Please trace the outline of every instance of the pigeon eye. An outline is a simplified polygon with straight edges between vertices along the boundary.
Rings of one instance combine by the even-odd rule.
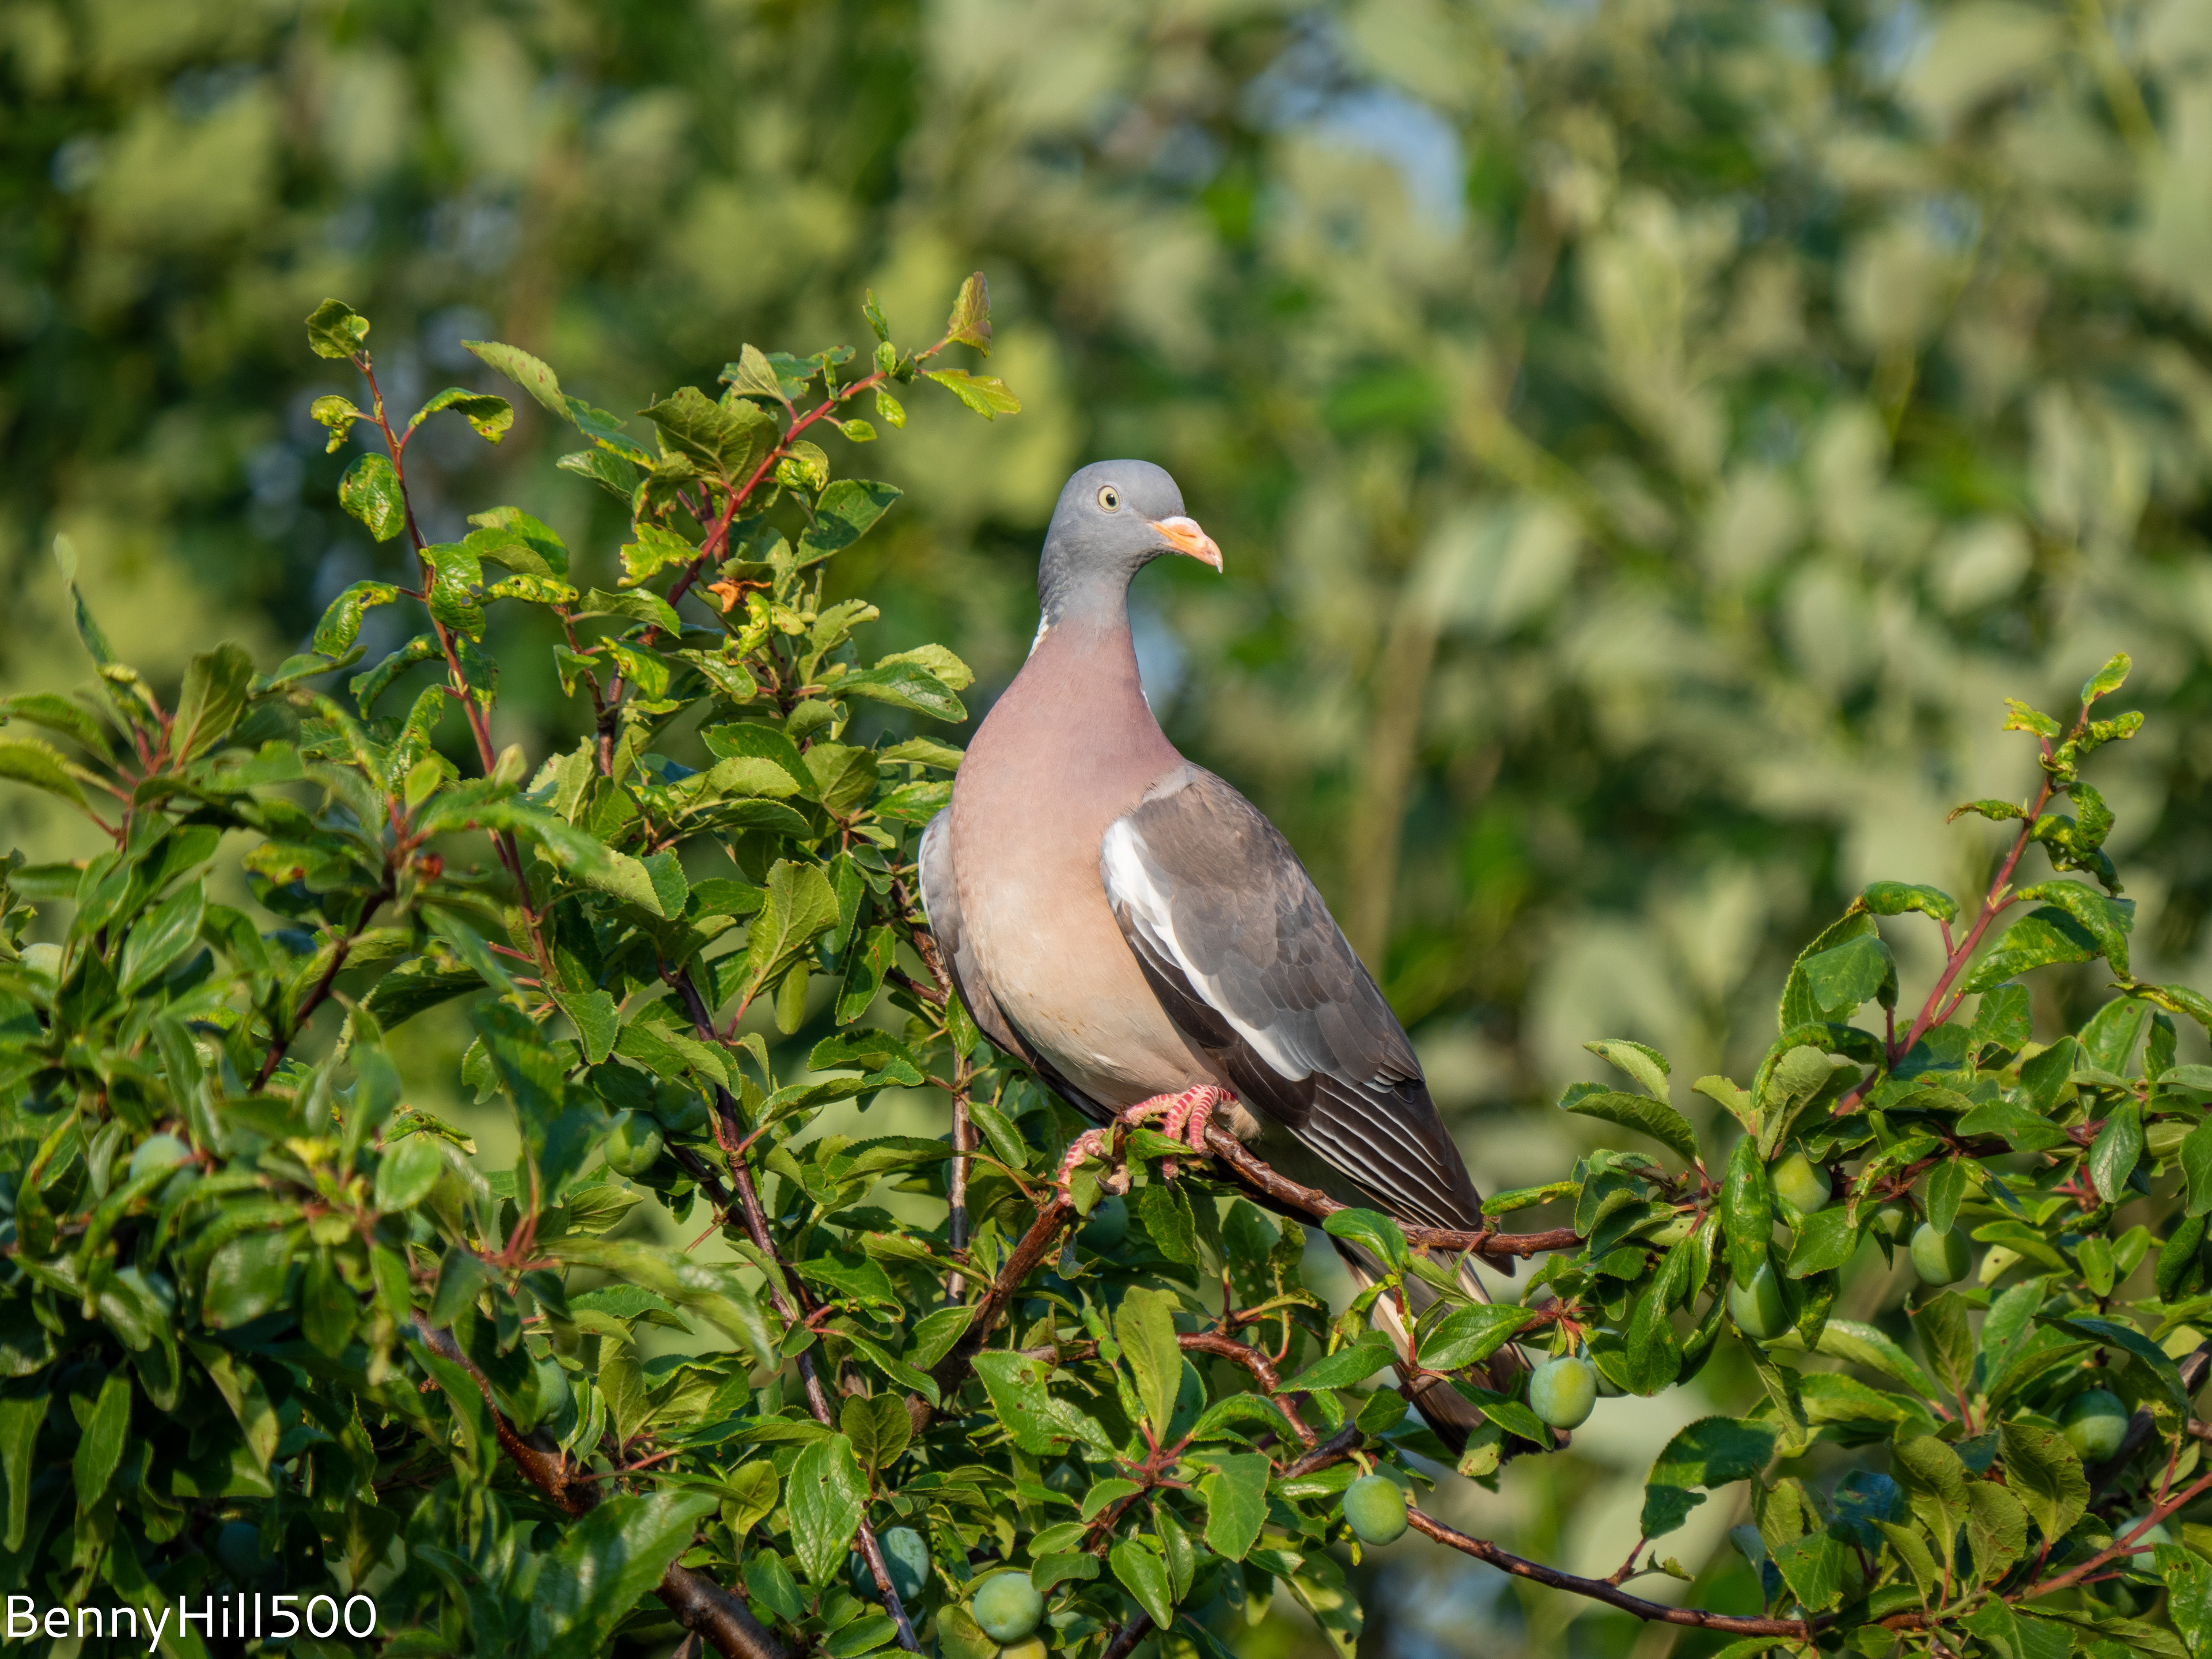
[[[1110,485],[1100,487],[1097,498],[1103,509],[1109,513],[1117,510],[1120,504],[1120,496],[1115,488]]]

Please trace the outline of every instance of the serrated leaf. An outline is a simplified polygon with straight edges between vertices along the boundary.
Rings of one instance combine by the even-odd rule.
[[[0,777],[24,783],[56,795],[82,808],[88,806],[86,796],[60,752],[40,738],[0,739]]]
[[[2062,1539],[2085,1511],[2091,1492],[2078,1455],[2061,1432],[2008,1419],[1999,1425],[2000,1451],[2008,1486],[2046,1540]]]
[[[1895,915],[1917,911],[1946,921],[1954,921],[1959,912],[1956,901],[1939,889],[1929,885],[1879,880],[1868,885],[1860,896],[1867,911],[1877,915]]]
[[[320,358],[348,360],[362,349],[371,326],[368,319],[338,300],[326,297],[306,319],[310,348]]]
[[[439,392],[421,408],[408,424],[410,431],[434,414],[448,410],[461,414],[476,432],[490,442],[497,443],[513,426],[514,417],[512,405],[503,398],[453,386]]]
[[[1561,1110],[1596,1118],[1634,1131],[1665,1145],[1687,1162],[1698,1161],[1697,1139],[1688,1121],[1677,1110],[1662,1101],[1619,1091],[1601,1091],[1577,1094],[1571,1091],[1559,1101]]]
[[[924,377],[946,387],[970,409],[989,420],[1002,413],[1018,413],[1023,405],[1000,378],[975,376],[958,369],[924,371]]]
[[[1751,1478],[1763,1469],[1774,1454],[1778,1437],[1773,1425],[1718,1416],[1699,1419],[1677,1431],[1656,1461],[1647,1481],[1640,1529],[1653,1540],[1677,1529],[1704,1498],[1694,1488],[1715,1488]]]
[[[948,319],[945,337],[948,342],[969,344],[988,357],[992,337],[987,281],[981,271],[971,274],[963,283]]]
[[[1212,1459],[1213,1469],[1199,1481],[1199,1489],[1207,1505],[1204,1538],[1208,1547],[1228,1559],[1242,1560],[1257,1540],[1267,1513],[1267,1489],[1272,1470],[1267,1457],[1256,1454],[1224,1454]]]

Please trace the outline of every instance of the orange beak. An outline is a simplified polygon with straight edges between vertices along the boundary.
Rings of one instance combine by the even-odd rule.
[[[1186,516],[1177,515],[1153,522],[1152,526],[1175,552],[1197,559],[1219,572],[1223,568],[1223,555],[1218,544],[1194,520]]]

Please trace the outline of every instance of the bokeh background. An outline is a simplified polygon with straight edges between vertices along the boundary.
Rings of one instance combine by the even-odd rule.
[[[1162,461],[1227,553],[1227,574],[1156,568],[1138,590],[1146,683],[1172,734],[1284,825],[1407,1024],[1486,1188],[1559,1174],[1581,1141],[1544,1103],[1594,1066],[1583,1039],[1629,1035],[1666,1049],[1680,1079],[1756,1062],[1787,959],[1868,878],[1928,880],[1963,894],[1987,878],[1993,831],[1942,822],[1953,802],[2029,787],[2028,751],[1999,732],[2006,693],[2057,701],[2115,649],[2132,651],[2145,735],[2100,761],[2146,976],[2212,985],[2212,3],[2194,0],[1784,4],[1773,0],[0,0],[0,687],[81,681],[47,548],[66,532],[117,646],[161,678],[216,636],[284,654],[335,592],[391,561],[338,509],[312,398],[352,386],[304,349],[300,319],[327,294],[360,307],[394,399],[489,379],[458,342],[488,334],[550,359],[568,388],[617,410],[714,374],[744,341],[799,352],[867,338],[858,304],[872,286],[903,343],[933,339],[961,276],[988,273],[1002,374],[1026,407],[988,427],[933,397],[860,465],[909,494],[838,579],[883,605],[884,648],[942,638],[976,666],[978,710],[1017,668],[1034,625],[1034,549],[1065,473],[1108,454]],[[1367,1565],[1370,1655],[1689,1655],[1715,1645],[1537,1594],[1412,1540]],[[1651,1453],[1725,1378],[1655,1401],[1608,1401],[1568,1459],[1516,1467],[1495,1498],[1447,1480],[1446,1510],[1563,1565],[1610,1570]],[[551,465],[564,444],[528,402],[496,450],[453,422],[410,453],[434,538],[494,501],[524,503],[611,571],[620,508]],[[498,637],[512,738],[542,747],[577,726],[539,639]],[[1755,1598],[1712,1504],[1680,1540],[1719,1600]],[[0,839],[53,857],[74,832],[11,793]],[[1237,1638],[1256,1659],[1326,1650],[1286,1613]],[[1933,953],[1895,927],[1909,993]],[[2041,995],[2098,995],[2086,975]]]

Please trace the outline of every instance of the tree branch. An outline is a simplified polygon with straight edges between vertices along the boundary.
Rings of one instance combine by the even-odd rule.
[[[1571,1227],[1530,1234],[1505,1234],[1488,1226],[1475,1231],[1437,1229],[1400,1222],[1401,1231],[1413,1248],[1475,1253],[1489,1258],[1516,1259],[1579,1247],[1583,1241]],[[1208,1126],[1207,1151],[1229,1166],[1243,1183],[1279,1204],[1304,1212],[1318,1223],[1334,1212],[1353,1207],[1288,1179],[1259,1159],[1218,1123]]]
[[[1417,1507],[1408,1507],[1408,1519],[1413,1527],[1431,1539],[1515,1576],[1602,1602],[1647,1621],[1701,1628],[1738,1636],[1768,1636],[1809,1642],[1814,1632],[1811,1625],[1804,1620],[1729,1615],[1668,1606],[1635,1596],[1607,1582],[1568,1574],[1513,1555],[1488,1540],[1473,1537],[1435,1520]]]

